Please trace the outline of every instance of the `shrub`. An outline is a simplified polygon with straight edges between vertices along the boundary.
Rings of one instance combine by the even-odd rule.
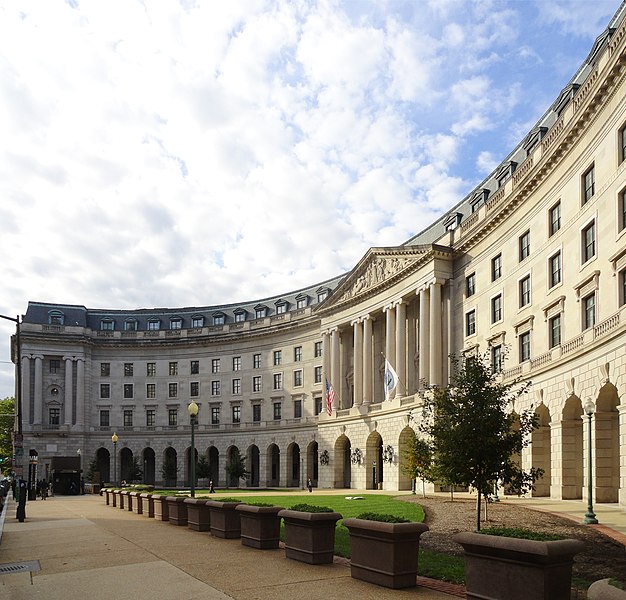
[[[241,500],[237,498],[225,497],[220,497],[218,498],[212,498],[210,499],[215,501],[222,502],[235,502],[239,503],[243,502]]]
[[[404,518],[389,514],[376,513],[370,512],[366,512],[359,514],[356,518],[360,519],[390,523],[408,523],[412,521]]]
[[[491,527],[482,529],[479,533],[483,534],[514,538],[526,539],[540,541],[555,541],[564,539],[563,536],[542,533],[523,528]]]
[[[304,503],[299,503],[301,504],[296,504],[292,506],[290,510],[313,513],[329,513],[334,512],[332,508],[308,504]]]

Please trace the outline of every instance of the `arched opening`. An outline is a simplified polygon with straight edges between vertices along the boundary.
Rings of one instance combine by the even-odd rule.
[[[542,402],[537,408],[535,412],[538,419],[538,426],[533,431],[531,435],[531,447],[532,467],[543,469],[544,473],[542,478],[538,479],[535,485],[535,489],[532,495],[541,497],[545,496],[550,497],[551,473],[551,446],[550,413],[548,408]]]
[[[143,450],[143,480],[145,484],[154,485],[156,480],[155,475],[155,453],[153,449],[148,447]]]
[[[245,461],[241,455],[238,447],[233,445],[227,449],[227,483],[228,487],[239,487],[241,480],[240,473],[243,473],[243,469],[245,468]]]
[[[581,499],[583,484],[583,426],[582,417],[583,413],[581,400],[575,396],[571,396],[566,400],[562,413],[561,433],[562,439],[562,456],[561,460],[562,478],[562,499]]]
[[[165,449],[163,455],[163,463],[161,472],[161,476],[164,483],[165,487],[176,487],[178,476],[178,471],[179,469],[177,459],[177,453],[175,449],[170,446]]]
[[[289,487],[301,487],[301,472],[300,449],[299,445],[294,442],[287,447],[287,471],[289,479],[287,485]]]
[[[413,429],[407,426],[401,432],[399,437],[397,457],[398,463],[398,477],[399,485],[398,489],[402,491],[412,489],[412,482],[411,477],[407,474],[406,470],[407,456],[413,445],[416,435]]]
[[[102,483],[107,483],[111,482],[111,459],[109,450],[105,448],[101,447],[96,452],[96,468],[100,475],[100,479]]]
[[[213,482],[214,486],[219,486],[219,450],[214,446],[210,446],[207,453],[209,465],[209,481]]]
[[[267,450],[267,480],[270,487],[278,487],[280,484],[280,452],[279,447],[275,444],[271,444]]]
[[[345,434],[336,439],[334,450],[334,488],[351,488],[351,444],[349,438]]]
[[[251,445],[248,449],[246,455],[246,462],[249,473],[247,485],[250,487],[259,487],[260,483],[260,455],[259,448],[255,445]]]
[[[306,472],[306,479],[310,478],[314,487],[318,487],[319,467],[319,456],[318,443],[315,441],[311,441],[307,447]]]
[[[129,447],[123,447],[120,452],[120,479],[122,482],[131,483],[134,479],[134,472],[133,465],[134,467],[133,454]]]
[[[367,475],[366,480],[366,489],[382,489],[382,484],[384,477],[383,469],[382,452],[383,443],[381,435],[375,431],[368,436],[366,444],[365,466]]]
[[[619,413],[617,408],[619,401],[616,388],[611,384],[606,384],[601,388],[596,405],[596,412],[593,416],[595,438],[594,442],[595,450],[594,454],[595,466],[593,474],[595,486],[595,501],[601,503],[619,503],[619,476],[620,472],[619,457],[620,442],[619,437]]]

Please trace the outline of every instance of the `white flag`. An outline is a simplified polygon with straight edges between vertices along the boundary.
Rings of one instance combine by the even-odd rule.
[[[398,377],[395,371],[387,359],[385,359],[384,385],[385,397],[385,401],[390,399],[391,392],[394,391],[397,386],[398,382]]]

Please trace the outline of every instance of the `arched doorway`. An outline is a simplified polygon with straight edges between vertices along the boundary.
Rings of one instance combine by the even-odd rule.
[[[309,443],[307,450],[307,460],[306,477],[311,479],[314,487],[317,487],[319,474],[319,455],[318,444],[315,440]]]
[[[125,447],[120,450],[120,480],[130,484],[134,479],[134,469],[133,454],[130,448]]]
[[[145,484],[154,485],[156,480],[155,475],[155,453],[153,449],[148,447],[143,450],[143,480]]]
[[[177,451],[170,446],[165,449],[163,456],[163,464],[161,474],[165,487],[176,487],[178,475]]]
[[[592,418],[594,425],[594,440],[595,452],[593,453],[595,461],[594,475],[595,489],[595,501],[599,503],[619,503],[619,477],[620,473],[619,456],[620,441],[619,436],[619,413],[617,408],[619,400],[615,386],[609,383],[601,388],[596,405],[596,411]]]
[[[280,452],[279,447],[275,444],[271,444],[267,450],[267,479],[269,486],[276,487],[280,486]]]
[[[382,483],[384,479],[382,453],[383,442],[381,435],[375,431],[368,436],[366,444],[366,449],[365,464],[367,476],[366,477],[366,489],[382,489]]]
[[[289,478],[287,485],[289,487],[301,487],[301,469],[300,448],[297,443],[293,442],[287,447],[287,471]]]
[[[214,482],[214,486],[219,486],[219,450],[214,446],[210,446],[207,453],[209,465],[209,480]]]
[[[351,488],[351,442],[347,436],[344,434],[337,438],[334,448],[334,488]]]
[[[240,487],[240,478],[238,474],[238,470],[243,461],[238,447],[233,445],[227,449],[227,485],[230,487]]]
[[[583,413],[581,400],[576,396],[571,396],[566,400],[562,413],[561,433],[562,441],[562,455],[561,459],[562,481],[562,499],[581,499],[583,484],[583,426],[582,417]]]
[[[406,470],[407,456],[413,445],[416,435],[414,430],[410,427],[406,426],[401,432],[399,437],[397,457],[398,463],[398,479],[399,483],[398,488],[401,491],[413,489],[412,478],[407,474]]]
[[[246,462],[249,473],[247,485],[250,487],[259,487],[260,483],[260,453],[259,448],[255,445],[250,445],[246,454],[247,457]]]
[[[110,461],[110,453],[108,449],[101,447],[96,452],[96,468],[100,475],[100,479],[103,484],[106,483],[111,482]]]
[[[541,497],[545,496],[550,497],[551,473],[551,446],[550,413],[547,407],[542,402],[537,408],[535,412],[538,419],[538,426],[533,431],[531,435],[531,447],[532,467],[543,469],[544,473],[543,477],[537,480],[532,495]]]

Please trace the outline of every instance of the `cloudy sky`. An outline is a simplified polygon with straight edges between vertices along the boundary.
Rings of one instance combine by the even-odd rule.
[[[210,305],[256,299],[304,287],[350,270],[369,247],[401,244],[466,195],[522,139],[567,84],[620,4],[620,0],[452,0],[250,1],[0,0],[0,315],[24,314],[29,300],[79,304],[99,308]],[[13,370],[8,358],[12,323],[0,320],[0,398],[13,394]]]

